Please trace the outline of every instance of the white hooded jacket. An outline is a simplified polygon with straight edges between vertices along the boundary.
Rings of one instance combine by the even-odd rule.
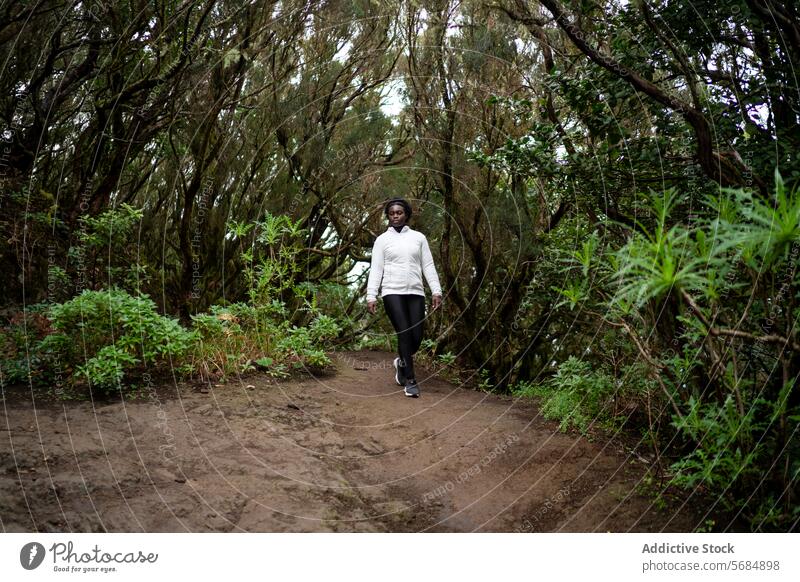
[[[425,295],[422,279],[423,273],[433,295],[442,295],[442,290],[427,239],[424,234],[405,225],[400,232],[390,225],[387,231],[378,236],[373,247],[366,296],[368,301],[376,301],[379,285],[381,289],[381,297],[390,294],[404,294]]]

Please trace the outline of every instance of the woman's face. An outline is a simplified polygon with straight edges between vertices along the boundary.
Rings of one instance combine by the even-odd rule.
[[[403,226],[406,220],[406,216],[405,211],[402,205],[393,205],[389,207],[388,214],[389,221],[391,226]]]

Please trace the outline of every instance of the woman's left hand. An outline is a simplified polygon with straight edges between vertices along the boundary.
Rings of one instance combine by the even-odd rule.
[[[442,300],[442,296],[440,295],[433,295],[432,298],[432,310],[436,310],[441,306]]]

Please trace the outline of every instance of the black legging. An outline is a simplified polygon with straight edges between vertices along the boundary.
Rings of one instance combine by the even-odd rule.
[[[421,345],[423,334],[425,310],[425,297],[421,295],[408,294],[408,295],[390,294],[382,297],[383,303],[394,328],[397,333],[399,355],[406,364],[405,375],[407,379],[415,379],[413,364],[413,356]]]

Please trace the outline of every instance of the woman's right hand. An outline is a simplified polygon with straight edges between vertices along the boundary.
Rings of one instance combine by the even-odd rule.
[[[377,305],[377,301],[369,301],[367,302],[368,310],[371,314],[375,314],[376,313]]]

